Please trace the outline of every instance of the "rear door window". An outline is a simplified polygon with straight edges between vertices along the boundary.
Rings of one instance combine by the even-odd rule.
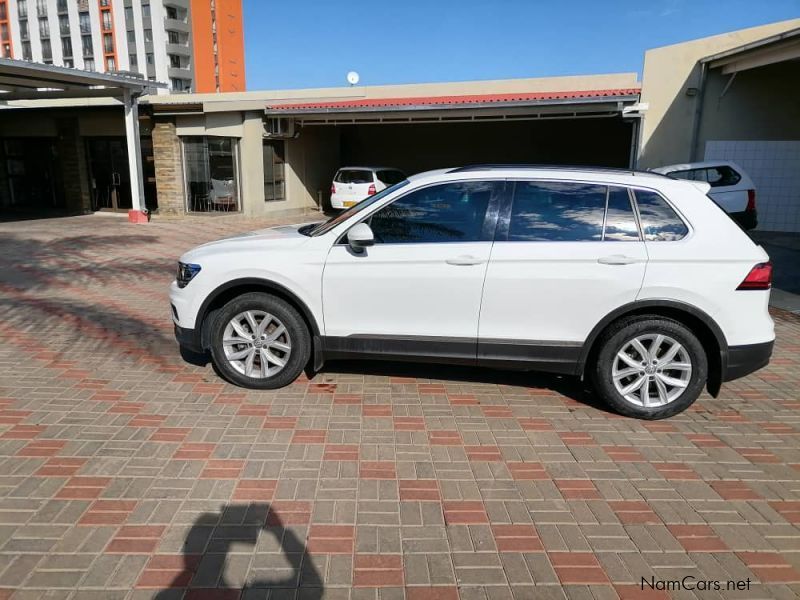
[[[680,179],[705,182],[709,183],[711,187],[723,187],[736,185],[741,179],[741,175],[728,165],[721,165],[719,166],[678,171],[670,172],[669,176]]]
[[[634,193],[636,199],[642,231],[645,241],[675,241],[684,238],[689,232],[688,227],[661,195],[651,191],[637,189]]]
[[[602,241],[603,227],[606,199],[606,187],[598,185],[566,182],[516,182],[508,232],[508,241]]]
[[[374,183],[373,172],[369,170],[359,169],[342,169],[337,172],[334,181],[338,183],[351,184],[357,184]]]

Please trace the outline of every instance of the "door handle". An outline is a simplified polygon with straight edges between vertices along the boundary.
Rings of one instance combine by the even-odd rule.
[[[462,266],[467,266],[483,264],[485,260],[480,258],[468,255],[462,255],[452,258],[446,259],[446,263],[451,265]]]
[[[598,259],[597,262],[601,264],[612,265],[627,265],[636,263],[640,261],[636,258],[623,255],[610,255]]]

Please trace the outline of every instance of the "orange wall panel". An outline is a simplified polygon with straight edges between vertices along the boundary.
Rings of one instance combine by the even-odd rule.
[[[217,0],[217,27],[219,47],[220,85],[221,91],[244,91],[246,87],[245,76],[244,47],[242,0]]]
[[[219,69],[219,91],[245,91],[244,50],[242,12],[242,0],[217,0],[215,13],[217,32],[217,62]],[[191,12],[195,89],[198,93],[208,93],[217,91],[217,79],[215,75],[215,63],[211,8],[209,0],[191,0]]]

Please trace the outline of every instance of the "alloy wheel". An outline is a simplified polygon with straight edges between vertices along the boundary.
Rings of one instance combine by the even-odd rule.
[[[672,337],[654,333],[640,335],[626,342],[613,358],[612,367],[612,379],[617,392],[627,401],[637,406],[648,408],[659,407],[672,403],[682,395],[690,383],[692,372],[691,358],[686,348]]]
[[[271,377],[280,372],[287,364],[292,348],[291,338],[284,324],[272,314],[258,310],[248,310],[238,314],[229,321],[224,330],[222,343],[226,359],[232,368],[245,376],[260,379]]]

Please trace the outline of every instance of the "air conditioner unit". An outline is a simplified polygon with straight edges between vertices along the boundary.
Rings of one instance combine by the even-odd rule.
[[[295,137],[295,133],[296,131],[294,121],[293,119],[277,117],[266,117],[264,124],[264,137],[275,139],[290,139]]]

